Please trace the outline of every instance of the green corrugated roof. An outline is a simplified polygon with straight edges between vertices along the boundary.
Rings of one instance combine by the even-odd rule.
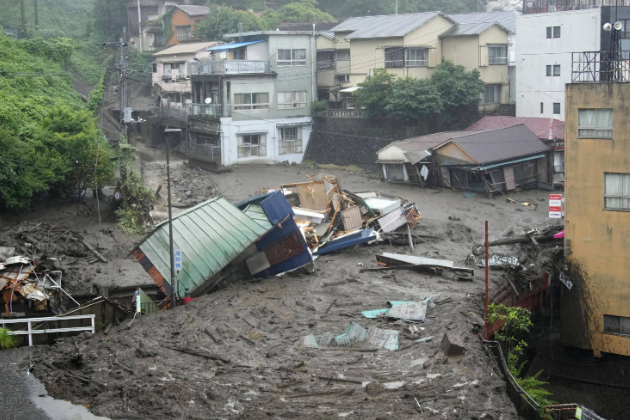
[[[207,201],[173,217],[173,235],[174,249],[183,249],[183,269],[180,273],[178,289],[180,296],[184,296],[186,286],[191,293],[227,265],[270,229],[271,225],[267,220],[267,225],[262,225],[259,220],[255,220],[221,197]],[[170,282],[170,266],[168,220],[157,226],[154,231],[139,247],[165,279]]]
[[[268,230],[272,228],[272,225],[269,220],[267,216],[261,206],[257,204],[253,204],[246,207],[242,212],[250,217],[259,224],[265,229]]]

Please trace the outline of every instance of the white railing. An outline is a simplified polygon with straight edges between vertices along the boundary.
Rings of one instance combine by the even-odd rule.
[[[188,155],[202,156],[209,159],[216,160],[221,160],[221,146],[219,145],[199,144],[183,143],[178,147],[178,151]]]
[[[202,61],[191,63],[189,63],[189,74],[193,75],[212,74],[245,74],[252,73],[256,74],[265,73],[270,73],[270,65],[269,61],[237,60],[224,60],[222,61]]]
[[[222,106],[219,104],[196,104],[192,103],[192,115],[197,116],[205,116],[203,115],[220,117],[221,115]]]
[[[29,346],[33,345],[32,335],[35,334],[62,333],[60,332],[75,332],[90,331],[93,335],[95,332],[95,314],[89,314],[87,315],[80,315],[57,317],[35,318],[16,319],[6,320],[0,320],[0,325],[20,323],[27,323],[27,331],[10,331],[10,334],[15,335],[28,335],[29,342]],[[74,327],[47,329],[32,329],[32,323],[36,322],[65,321],[70,320],[77,320],[80,319],[91,319],[91,326],[85,327]]]

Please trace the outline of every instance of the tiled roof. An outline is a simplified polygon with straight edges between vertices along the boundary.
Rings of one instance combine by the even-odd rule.
[[[175,6],[180,9],[192,17],[195,16],[203,16],[208,14],[210,9],[206,6],[198,5],[177,5],[179,6]]]
[[[423,13],[398,14],[356,17],[350,18],[329,30],[332,32],[353,32],[345,38],[350,39],[384,38],[391,37],[402,37],[422,26],[437,16],[445,16],[439,12],[427,12]]]

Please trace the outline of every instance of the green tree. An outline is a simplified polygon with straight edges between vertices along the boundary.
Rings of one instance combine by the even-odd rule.
[[[481,99],[480,95],[483,91],[485,85],[481,78],[478,70],[466,71],[465,67],[461,65],[456,65],[447,60],[443,60],[436,68],[434,73],[431,78],[441,96],[444,111],[441,117],[443,122],[447,123],[453,121],[460,115],[473,112],[474,113],[478,112],[476,108]]]
[[[413,0],[418,12],[423,12],[440,11],[445,14],[464,13],[469,13],[477,11],[477,2],[474,0]]]
[[[411,122],[417,122],[440,113],[442,110],[442,103],[440,95],[434,84],[428,79],[417,79],[409,77],[395,80],[392,84],[391,95],[384,108],[387,116],[401,119]]]
[[[221,40],[224,34],[238,32],[238,28],[239,23],[243,23],[243,31],[251,31],[266,30],[265,25],[256,15],[249,11],[234,10],[229,7],[221,7],[214,5],[209,5],[210,13],[196,24],[195,29],[195,33],[202,41],[208,41]]]
[[[96,0],[94,4],[92,19],[89,23],[91,29],[92,35],[99,42],[105,42],[110,41],[114,42],[118,41],[122,34],[123,27],[127,27],[128,23],[127,10],[127,0]]]
[[[41,37],[37,37],[24,41],[22,41],[20,45],[23,49],[29,52],[30,54],[49,59],[64,66],[68,64],[73,53],[76,47],[74,41],[68,38],[56,38],[45,40]]]
[[[262,18],[268,28],[274,29],[278,24],[286,22],[335,22],[335,18],[333,16],[318,9],[316,0],[301,0],[303,1],[290,3],[276,10],[263,12]]]
[[[385,69],[374,69],[373,74],[367,77],[364,82],[357,85],[362,88],[355,91],[354,95],[356,98],[356,105],[364,109],[364,112],[367,117],[382,116],[386,114],[385,109],[392,95],[392,84],[396,76],[387,72]]]
[[[396,10],[396,0],[319,0],[320,9],[337,17],[362,16],[370,16],[388,14],[393,14]],[[417,7],[414,0],[398,0],[398,13],[412,13],[417,11]]]

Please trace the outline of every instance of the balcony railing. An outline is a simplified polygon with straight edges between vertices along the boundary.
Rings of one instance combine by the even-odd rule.
[[[630,59],[628,59],[628,51],[622,51],[620,55],[613,52],[601,51],[592,51],[586,52],[572,53],[572,68],[571,83],[588,82],[617,82],[630,82]]]
[[[177,147],[177,151],[178,151],[187,155],[192,156],[198,157],[202,157],[206,159],[211,160],[221,161],[221,145],[200,144],[182,143]]]
[[[508,58],[506,57],[489,57],[489,64],[492,65],[503,65],[508,64]]]
[[[225,60],[223,61],[206,61],[191,63],[189,65],[189,73],[193,75],[233,74],[245,74],[270,73],[270,61],[238,60]]]
[[[616,0],[523,0],[523,13],[526,14],[557,12],[573,10],[588,9],[603,6],[615,6]],[[629,0],[619,0],[619,6],[630,5]]]
[[[192,32],[188,32],[190,33],[185,33],[177,34],[177,41],[183,42],[190,41],[198,39]]]
[[[219,104],[196,104],[192,103],[192,111],[191,115],[198,116],[208,116],[221,117],[222,110],[222,106]]]
[[[335,61],[333,60],[319,60],[321,61],[317,61],[317,69],[334,69],[335,67]]]

